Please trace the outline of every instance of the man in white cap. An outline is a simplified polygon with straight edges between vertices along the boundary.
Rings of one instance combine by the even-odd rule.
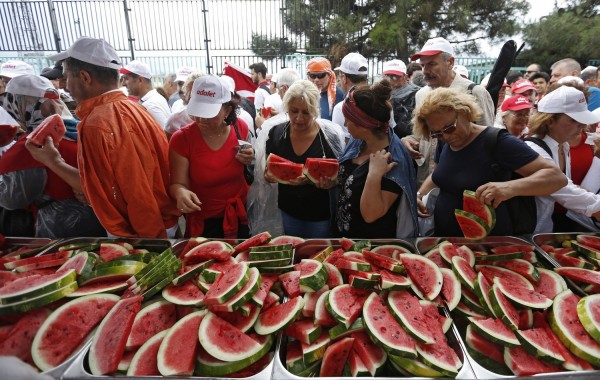
[[[340,66],[333,70],[339,70],[339,74],[338,78],[340,87],[346,96],[354,88],[363,85],[368,85],[368,62],[366,58],[360,54],[352,52],[346,55],[342,60]],[[351,138],[350,134],[345,125],[345,118],[342,112],[343,102],[339,102],[334,106],[332,114],[332,122],[342,127],[347,141]]]
[[[0,78],[4,83],[5,86],[11,79],[18,76],[26,74],[36,75],[34,68],[29,64],[25,62],[17,60],[10,60],[3,63],[0,67]]]
[[[175,84],[177,85],[177,92],[179,96],[179,99],[174,101],[171,106],[172,113],[176,113],[181,111],[185,109],[186,105],[183,101],[184,91],[184,84],[188,78],[192,73],[196,72],[196,69],[188,66],[184,66],[179,68],[176,72]]]
[[[419,52],[411,56],[411,60],[419,60],[422,66],[425,79],[427,85],[416,93],[416,106],[420,105],[427,94],[436,88],[443,87],[451,88],[466,92],[474,96],[483,112],[481,118],[475,122],[480,125],[489,126],[494,125],[494,106],[490,94],[484,87],[464,78],[453,71],[454,61],[454,50],[451,44],[445,39],[441,37],[437,37],[428,40]],[[401,140],[418,163],[417,176],[418,186],[434,169],[433,157],[437,144],[437,139],[425,140],[416,138],[411,135]]]
[[[391,99],[393,110],[393,118],[396,124],[394,131],[399,138],[412,134],[412,113],[415,107],[415,94],[421,87],[411,83],[409,76],[407,74],[407,68],[404,62],[398,59],[388,61],[383,63],[383,76],[390,81],[393,89],[391,95]]]
[[[133,60],[118,71],[124,76],[124,82],[130,96],[134,96],[138,98],[141,105],[148,110],[153,117],[157,120],[160,126],[164,129],[168,119],[171,114],[171,110],[165,98],[161,95],[153,88],[151,79],[152,75],[149,66],[145,63],[137,60]]]
[[[28,149],[34,157],[59,175],[76,191],[83,191],[103,226],[111,236],[156,238],[174,237],[180,213],[169,195],[170,175],[168,160],[168,143],[164,132],[158,123],[141,105],[131,102],[118,88],[120,59],[113,47],[104,40],[81,36],[67,51],[49,57],[56,61],[62,61],[68,89],[78,102],[76,113],[81,121],[78,126],[78,170],[65,163],[49,138],[41,149],[28,144]]]

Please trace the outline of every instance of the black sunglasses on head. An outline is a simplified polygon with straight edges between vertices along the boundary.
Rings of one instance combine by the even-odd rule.
[[[326,77],[327,75],[328,74],[324,72],[322,73],[308,73],[308,75],[311,79],[315,79],[317,78],[322,79]]]

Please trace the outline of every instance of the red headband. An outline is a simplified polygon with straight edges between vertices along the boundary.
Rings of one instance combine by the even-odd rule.
[[[353,97],[354,91],[351,91],[347,99],[344,103],[342,109],[343,114],[345,118],[351,121],[355,124],[362,127],[369,129],[373,129],[381,127],[387,127],[387,122],[383,123],[367,114],[357,106]]]

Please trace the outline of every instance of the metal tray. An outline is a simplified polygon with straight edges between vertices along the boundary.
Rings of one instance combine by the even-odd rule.
[[[53,240],[46,238],[40,238],[18,237],[6,237],[4,245],[5,249],[9,251],[0,255],[0,257],[8,257],[12,256],[14,252],[18,249],[23,247],[40,248],[44,247],[43,249],[31,256],[35,256],[41,254],[51,249],[58,243],[62,240],[58,239],[59,240]]]
[[[542,245],[553,245],[560,246],[565,241],[576,240],[578,234],[582,234],[596,236],[600,237],[600,233],[586,232],[572,232],[570,233],[551,233],[537,234],[532,236],[531,240],[539,251],[542,252],[555,267],[559,267],[562,266],[548,254],[542,247]]]
[[[476,242],[467,239],[455,237],[441,238],[422,238],[417,239],[416,246],[419,253],[424,254],[440,242],[445,240],[458,245],[465,245],[474,250],[482,250],[486,251],[494,247],[509,245],[517,245],[530,244],[530,242],[521,238],[508,236],[492,236]],[[466,328],[466,323],[463,318],[454,318],[453,329],[456,329],[461,345],[468,360],[477,379],[492,379],[505,378],[512,379],[527,378],[512,375],[508,376],[493,372],[481,365],[474,359],[469,354],[466,350],[466,344],[464,340]],[[600,379],[600,371],[566,371],[562,372],[536,375],[528,378],[545,379],[568,379],[572,378],[581,379]],[[535,251],[538,261],[538,265],[550,269],[554,268],[556,263],[537,246]],[[567,281],[568,285],[576,292],[582,292],[574,283]]]
[[[154,239],[132,238],[87,238],[83,237],[81,238],[74,238],[61,240],[60,242],[44,252],[45,253],[54,252],[61,247],[72,244],[84,243],[85,244],[104,243],[123,242],[127,242],[136,248],[143,249],[159,253],[172,246],[177,240],[175,239]]]
[[[298,262],[302,259],[305,259],[321,251],[331,245],[335,249],[341,248],[340,239],[308,239],[295,249],[294,258],[294,262]],[[406,240],[396,239],[370,239],[372,246],[376,246],[388,244],[401,246],[413,252],[417,252],[415,246],[410,242]]]

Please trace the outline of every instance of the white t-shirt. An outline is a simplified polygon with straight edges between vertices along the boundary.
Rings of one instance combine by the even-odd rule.
[[[168,120],[171,114],[171,110],[168,105],[167,100],[154,89],[150,91],[140,99],[140,104],[147,109],[158,122],[163,129],[165,129]]]

